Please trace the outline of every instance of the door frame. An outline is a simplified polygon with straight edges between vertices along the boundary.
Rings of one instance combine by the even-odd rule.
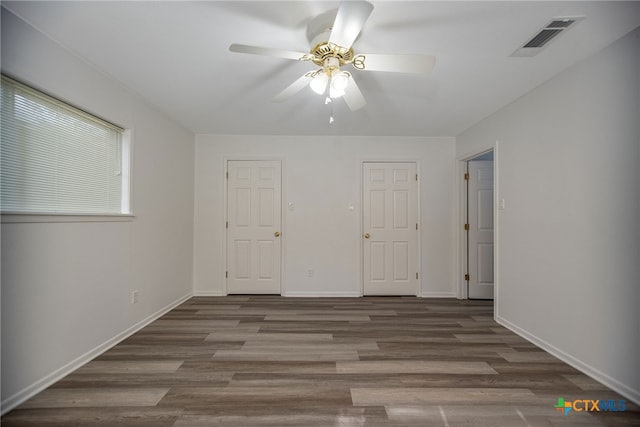
[[[223,205],[223,220],[221,224],[223,240],[223,248],[222,252],[223,256],[221,272],[222,292],[223,297],[228,295],[228,285],[226,276],[228,257],[228,235],[226,225],[228,219],[228,184],[227,175],[229,162],[234,161],[279,161],[281,173],[281,213],[280,217],[281,225],[280,270],[280,295],[284,296],[286,292],[285,257],[286,239],[287,235],[286,230],[285,199],[284,195],[286,194],[285,185],[286,181],[285,176],[285,159],[281,157],[249,156],[226,156],[222,159],[224,164],[222,177],[224,202]]]
[[[467,186],[464,178],[467,162],[488,152],[493,151],[494,155],[493,165],[494,181],[494,188],[493,192],[494,198],[493,214],[494,228],[494,318],[498,316],[499,278],[499,210],[498,206],[499,200],[499,141],[496,140],[494,145],[488,146],[482,146],[472,152],[466,153],[457,157],[456,178],[456,183],[458,198],[455,226],[456,230],[456,249],[457,255],[455,264],[457,295],[457,299],[468,299],[467,283],[463,276],[467,273],[467,247],[466,234],[464,229],[464,225],[466,221],[467,203]]]
[[[466,221],[470,226],[468,230],[465,230],[465,243],[467,258],[467,271],[470,275],[469,280],[465,280],[467,284],[466,288],[468,299],[494,299],[494,290],[493,277],[490,283],[490,294],[482,288],[489,283],[481,281],[480,259],[478,258],[481,254],[479,245],[481,235],[491,240],[492,263],[491,267],[493,276],[493,258],[494,254],[493,245],[493,219],[497,204],[493,202],[493,188],[494,184],[493,167],[493,151],[486,154],[490,154],[490,159],[486,159],[487,156],[482,156],[476,157],[466,162],[469,179],[465,179],[467,191],[466,202],[467,202],[466,217]],[[488,207],[491,211],[491,233],[481,232],[480,227],[481,215],[484,215],[479,206],[480,198],[479,191],[481,186],[488,185],[490,180],[491,203]],[[487,165],[490,169],[491,174],[488,180],[483,183],[477,181],[481,178],[477,175],[482,170],[486,171]],[[473,289],[474,297],[470,297]],[[482,187],[485,193],[487,188]]]
[[[422,231],[421,200],[421,185],[422,177],[420,160],[413,158],[396,158],[390,159],[372,158],[362,158],[358,160],[359,181],[358,190],[358,198],[360,206],[358,217],[358,228],[359,232],[358,236],[359,268],[358,272],[360,285],[359,290],[360,297],[364,297],[364,255],[363,244],[364,224],[363,220],[364,210],[364,169],[365,163],[414,163],[416,166],[416,172],[418,176],[417,201],[417,210],[419,230]],[[416,289],[416,297],[422,297],[422,282],[423,282],[421,249],[422,245],[422,233],[419,233],[417,243],[417,266],[419,278]]]

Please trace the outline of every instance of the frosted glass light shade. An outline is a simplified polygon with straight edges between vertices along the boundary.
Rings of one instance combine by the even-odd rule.
[[[330,98],[337,98],[343,96],[345,93],[346,88],[349,82],[349,74],[343,71],[333,75],[331,78],[330,87]]]
[[[320,73],[313,78],[309,84],[312,90],[316,93],[320,95],[324,94],[329,81],[329,77],[324,73]]]

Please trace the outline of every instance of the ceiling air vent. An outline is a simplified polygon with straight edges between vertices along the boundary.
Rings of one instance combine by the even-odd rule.
[[[555,29],[550,29],[548,28],[541,31],[533,38],[522,47],[525,48],[541,48],[545,45],[561,32],[563,30]]]
[[[529,40],[525,43],[510,56],[517,57],[529,57],[537,55],[547,44],[571,27],[578,21],[583,19],[585,17],[555,17]]]

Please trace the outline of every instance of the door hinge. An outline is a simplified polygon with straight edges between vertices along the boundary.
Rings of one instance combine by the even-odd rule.
[[[228,278],[228,271],[226,271],[225,274],[225,278]]]
[[[464,230],[468,231],[470,230],[470,226],[467,222],[467,224],[464,224]]]
[[[229,173],[227,170],[226,175],[226,179],[230,178],[229,177]]]
[[[229,223],[230,222],[226,221],[225,226],[228,230]]]
[[[415,180],[418,181],[418,174],[415,175]]]
[[[465,274],[464,276],[464,280],[467,281],[471,280],[470,279],[470,275],[469,274]]]
[[[465,173],[464,176],[464,180],[468,181],[470,178],[470,177],[469,173]]]
[[[416,230],[418,230],[418,223],[416,223]]]
[[[416,272],[416,279],[418,279],[419,275],[418,276],[418,272]]]

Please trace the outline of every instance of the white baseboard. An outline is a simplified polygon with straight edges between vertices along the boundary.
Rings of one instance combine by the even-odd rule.
[[[294,291],[292,292],[287,292],[282,296],[287,297],[294,297],[317,298],[332,298],[330,297],[339,298],[357,298],[361,297],[360,293],[356,292],[324,292],[302,291]]]
[[[364,296],[357,292],[317,292],[309,291],[311,292],[301,291],[295,291],[283,294],[284,297],[307,297],[312,298],[316,297],[320,298],[327,297],[347,297],[358,298]],[[453,292],[424,292],[417,297],[424,298],[456,298],[456,294]]]
[[[3,400],[0,404],[1,409],[0,412],[3,415],[22,403],[45,389],[106,351],[117,344],[135,333],[193,296],[191,292],[164,307],[122,332],[80,356],[9,397]]]
[[[354,298],[358,298],[364,296],[357,292],[328,292],[306,291],[290,291],[282,294],[283,297],[294,297],[317,298],[343,297]],[[455,292],[432,291],[422,292],[418,297],[423,298],[456,298]],[[221,296],[227,296],[221,291],[195,290],[193,296],[197,297],[212,296],[216,297]]]
[[[425,291],[427,292],[422,292],[420,295],[421,298],[456,298],[456,293],[454,292],[432,291]]]
[[[566,363],[613,390],[638,405],[640,405],[640,390],[635,390],[595,368],[534,335],[501,317],[496,315],[496,322],[507,328]]]
[[[197,297],[206,296],[227,296],[221,291],[215,291],[199,290],[195,290],[193,294],[193,296]]]

